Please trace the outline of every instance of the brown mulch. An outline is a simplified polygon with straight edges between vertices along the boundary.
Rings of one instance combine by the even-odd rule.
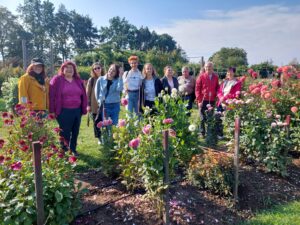
[[[248,219],[254,215],[258,210],[267,209],[277,204],[283,204],[295,200],[300,200],[300,159],[294,159],[292,165],[288,168],[289,176],[285,178],[280,177],[277,175],[263,172],[256,168],[249,166],[241,166],[240,171],[239,202],[238,207],[234,207],[233,201],[227,198],[220,197],[209,192],[190,185],[187,181],[182,181],[171,186],[170,190],[171,202],[170,216],[171,224],[235,224]],[[79,174],[77,178],[89,192],[82,198],[83,206],[81,210],[81,214],[73,221],[72,225],[86,224],[93,225],[98,225],[102,224],[109,225],[134,224],[151,225],[162,224],[162,220],[153,202],[145,199],[142,192],[128,193],[120,181],[111,179],[106,177],[100,172],[93,170],[87,172]]]

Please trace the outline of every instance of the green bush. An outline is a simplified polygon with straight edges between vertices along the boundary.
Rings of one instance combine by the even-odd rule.
[[[189,180],[192,184],[201,188],[207,189],[217,194],[225,196],[231,196],[233,192],[234,178],[234,174],[233,159],[224,153],[208,151],[205,153],[194,156],[189,164],[188,175]]]
[[[78,73],[80,74],[80,78],[84,80],[88,80],[90,77],[91,67],[78,66]]]
[[[15,77],[11,77],[5,82],[4,82],[1,88],[3,95],[3,99],[5,103],[5,107],[7,111],[13,111],[14,106],[18,103],[18,79],[20,79]]]
[[[80,207],[79,200],[81,192],[79,191],[76,195],[75,189],[79,189],[80,186],[75,185],[73,167],[76,160],[75,156],[70,156],[59,148],[58,128],[54,129],[49,120],[54,118],[45,118],[45,115],[31,111],[21,105],[17,105],[15,110],[17,115],[5,112],[1,114],[4,125],[9,129],[9,134],[6,140],[0,139],[0,218],[1,224],[7,225],[24,224],[35,224],[36,220],[36,213],[34,179],[34,169],[32,159],[32,149],[31,145],[32,141],[40,141],[42,148],[43,195],[45,212],[47,220],[47,224],[69,224],[74,218]]]
[[[12,68],[14,67],[5,67],[0,70],[0,97],[6,95],[3,93],[3,89],[2,87],[3,83],[7,81],[10,77],[20,77],[23,73],[24,75],[24,70],[22,68],[18,67]]]
[[[5,103],[4,99],[0,98],[0,112],[2,112],[6,111]]]

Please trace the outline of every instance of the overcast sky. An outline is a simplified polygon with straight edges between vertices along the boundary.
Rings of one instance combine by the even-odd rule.
[[[109,19],[115,16],[125,17],[130,23],[138,27],[143,26],[147,26],[159,33],[167,33],[174,37],[175,41],[186,51],[187,55],[193,61],[199,61],[201,58],[192,58],[203,56],[207,60],[211,55],[222,47],[237,47],[245,49],[248,54],[248,60],[249,64],[254,64],[271,59],[277,65],[283,65],[289,63],[292,59],[297,58],[300,62],[300,1],[295,1],[291,0],[287,1],[247,0],[242,1],[236,0],[221,1],[213,0],[208,1],[192,0],[154,0],[150,1],[142,0],[129,0],[131,1],[117,0],[108,1],[100,0],[51,0],[57,9],[59,4],[63,3],[69,11],[75,9],[78,13],[90,16],[97,27],[107,26]],[[18,0],[0,0],[0,5],[4,6],[17,15],[17,6],[24,1]]]

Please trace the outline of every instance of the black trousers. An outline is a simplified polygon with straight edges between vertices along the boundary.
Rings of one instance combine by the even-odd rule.
[[[200,131],[202,135],[205,135],[206,134],[206,130],[205,126],[207,119],[205,111],[207,110],[207,104],[211,104],[209,105],[214,106],[215,102],[211,102],[204,100],[202,104],[202,106],[199,110],[201,123],[200,121]]]
[[[63,130],[59,134],[65,139],[66,143],[65,142],[61,142],[62,147],[66,152],[69,148],[73,153],[76,153],[77,141],[79,133],[80,126],[81,120],[81,108],[71,109],[63,108],[62,111],[57,118],[57,120],[59,124],[59,128]]]

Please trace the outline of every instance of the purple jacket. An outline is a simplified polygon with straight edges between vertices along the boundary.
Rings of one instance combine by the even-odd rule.
[[[62,107],[62,101],[63,95],[62,97],[62,92],[63,86],[62,88],[64,76],[62,75],[56,75],[51,79],[50,83],[49,96],[49,112],[51,113],[55,113],[57,117],[61,113]],[[79,78],[74,78],[79,87],[81,87],[82,92],[81,105],[82,114],[86,114],[87,112],[87,97],[85,89],[82,80]]]

